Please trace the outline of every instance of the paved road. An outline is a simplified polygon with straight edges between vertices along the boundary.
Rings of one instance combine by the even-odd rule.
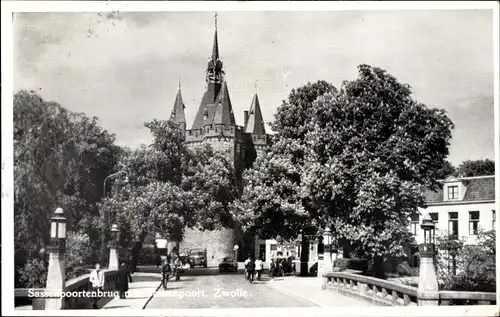
[[[270,286],[266,275],[262,281],[256,281],[252,284],[245,280],[243,272],[219,274],[216,270],[204,269],[196,269],[197,274],[191,274],[187,276],[182,276],[181,281],[173,282],[169,282],[167,291],[160,289],[153,297],[147,305],[145,309],[178,308],[240,308],[263,307],[311,307],[319,305],[302,298],[282,292]]]

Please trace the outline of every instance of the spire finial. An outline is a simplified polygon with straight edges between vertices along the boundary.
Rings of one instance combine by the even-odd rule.
[[[181,88],[181,77],[179,77],[178,86],[179,91]]]
[[[257,93],[257,84],[258,80],[255,80],[254,86],[255,90],[255,93]]]
[[[215,25],[215,30],[217,30],[217,17],[218,15],[216,11],[214,15]]]

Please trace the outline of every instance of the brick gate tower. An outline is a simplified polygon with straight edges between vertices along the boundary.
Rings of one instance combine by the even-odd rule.
[[[249,111],[244,111],[244,126],[238,126],[236,123],[222,61],[220,60],[217,33],[217,16],[215,16],[215,31],[213,43],[212,54],[208,62],[205,76],[206,88],[191,129],[186,129],[185,106],[181,94],[180,85],[170,119],[178,124],[185,130],[186,142],[188,147],[205,142],[209,143],[214,148],[224,150],[233,162],[237,179],[240,179],[244,169],[252,164],[258,154],[267,149],[270,144],[270,137],[266,132],[258,96],[254,94]],[[224,256],[234,256],[233,246],[238,243],[241,254],[251,254],[253,239],[246,238],[239,228],[233,228],[217,230],[201,230],[186,228],[183,240],[175,243],[179,250],[190,249],[207,249],[208,266],[217,265]]]

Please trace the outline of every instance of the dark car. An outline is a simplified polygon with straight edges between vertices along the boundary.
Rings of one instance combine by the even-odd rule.
[[[195,250],[191,250],[190,255],[191,261],[190,263],[192,267],[198,266],[207,267],[207,253],[206,249],[193,249]]]
[[[225,257],[219,264],[219,271],[222,272],[236,272],[238,269],[238,263],[231,257]]]

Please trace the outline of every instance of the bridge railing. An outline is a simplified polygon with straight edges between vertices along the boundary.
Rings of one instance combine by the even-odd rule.
[[[342,294],[367,300],[377,305],[386,306],[414,306],[418,305],[417,288],[386,280],[355,274],[343,272],[333,272],[323,274],[323,289],[331,289],[339,292]],[[496,293],[469,292],[446,291],[439,291],[439,305],[496,305]]]
[[[356,297],[369,301],[377,305],[388,306],[404,306],[417,305],[417,288],[404,285],[376,278],[356,274],[341,272],[324,273],[323,288],[335,290],[345,295]]]
[[[82,296],[83,293],[73,293],[75,292],[83,292],[92,291],[92,286],[89,280],[91,274],[86,274],[79,277],[67,281],[64,290],[65,293],[70,292],[75,294],[69,297],[64,297],[63,309],[75,309],[87,306],[91,299],[89,296]],[[45,309],[45,301],[47,297],[34,297],[35,294],[42,295],[45,290],[44,288],[34,288],[28,289],[22,288],[24,289],[15,289],[15,295],[16,301],[25,302],[31,302],[32,310],[41,310]],[[110,270],[104,269],[103,271],[105,280],[104,291],[110,291],[115,289],[115,285],[117,274],[117,270]]]

